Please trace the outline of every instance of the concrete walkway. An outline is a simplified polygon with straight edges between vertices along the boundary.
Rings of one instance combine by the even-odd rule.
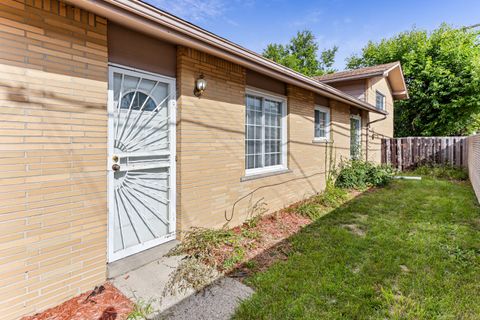
[[[137,257],[127,258],[114,263],[109,269],[109,275],[113,284],[128,297],[135,301],[141,301],[145,303],[150,303],[155,311],[153,319],[183,320],[192,319],[230,319],[241,300],[248,298],[254,291],[235,279],[223,277],[219,274],[217,278],[212,280],[211,284],[199,292],[189,289],[184,292],[175,294],[165,294],[165,287],[170,279],[170,275],[174,272],[184,257],[180,256],[168,257],[164,255],[175,245],[170,243],[162,248],[158,248]],[[124,273],[125,268],[134,269]]]
[[[238,281],[228,277],[224,277],[216,281],[212,284],[199,292],[192,295],[169,308],[153,319],[158,320],[205,320],[212,319],[225,320],[230,319],[239,303],[243,300],[251,296],[253,290]]]

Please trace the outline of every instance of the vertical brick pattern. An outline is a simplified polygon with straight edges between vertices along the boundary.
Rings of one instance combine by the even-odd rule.
[[[480,135],[474,135],[469,137],[468,138],[468,167],[469,177],[478,200],[480,201]]]
[[[0,5],[0,248],[0,319],[13,319],[48,308],[91,288],[105,280],[106,271],[107,211],[106,205],[107,81],[106,20],[84,11],[54,0],[27,0],[23,1],[3,0]]]
[[[244,155],[245,141],[244,125],[245,117],[245,70],[240,66],[192,49],[179,47],[177,53],[178,112],[177,125],[177,192],[178,196],[177,219],[179,232],[187,231],[192,227],[217,227],[237,225],[253,214],[265,210],[272,212],[323,190],[325,186],[325,165],[330,161],[326,152],[330,145],[313,143],[314,97],[311,92],[292,86],[288,86],[288,146],[289,150],[288,165],[291,172],[279,175],[248,181],[239,181],[245,172]],[[349,157],[349,106],[332,102],[332,110],[334,150],[338,162],[341,157]],[[203,73],[209,85],[203,97],[198,98],[193,95],[194,80]]]

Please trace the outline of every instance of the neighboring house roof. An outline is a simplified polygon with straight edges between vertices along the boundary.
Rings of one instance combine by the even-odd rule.
[[[323,83],[330,84],[346,81],[364,79],[381,76],[387,78],[392,89],[392,94],[394,98],[399,100],[408,99],[408,92],[400,62],[396,61],[391,63],[382,64],[373,66],[355,69],[338,72],[321,76],[314,77],[314,79]]]
[[[199,27],[155,7],[138,0],[65,0],[74,5],[141,32],[170,41],[174,43],[187,46],[213,55],[238,64],[249,69],[253,70],[290,84],[298,86],[362,109],[377,113],[386,114],[386,111],[376,109],[373,105],[349,95],[324,83],[315,80],[265,58],[259,54],[245,48],[228,40],[218,36]]]

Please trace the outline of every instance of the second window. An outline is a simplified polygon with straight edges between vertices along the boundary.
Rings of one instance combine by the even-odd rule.
[[[321,141],[328,141],[330,137],[330,109],[326,107],[320,106],[315,106],[314,123],[314,139]]]

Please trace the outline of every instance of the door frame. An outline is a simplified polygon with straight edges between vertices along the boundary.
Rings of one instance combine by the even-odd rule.
[[[176,105],[176,79],[171,77],[161,75],[147,71],[117,64],[108,63],[108,99],[107,104],[108,126],[107,141],[108,145],[107,152],[107,171],[108,175],[107,184],[107,210],[108,214],[107,237],[107,260],[109,263],[148,249],[172,240],[176,239],[176,114],[177,110]],[[113,155],[114,147],[113,131],[114,125],[113,113],[114,109],[113,76],[114,72],[121,72],[128,75],[139,77],[149,76],[155,79],[169,84],[169,93],[171,97],[168,101],[168,112],[170,117],[169,121],[168,134],[170,143],[169,178],[169,188],[168,192],[169,200],[169,230],[171,232],[166,235],[123,250],[115,254],[114,250],[114,192],[113,188],[114,182],[114,172],[112,169],[113,161],[111,157]]]

